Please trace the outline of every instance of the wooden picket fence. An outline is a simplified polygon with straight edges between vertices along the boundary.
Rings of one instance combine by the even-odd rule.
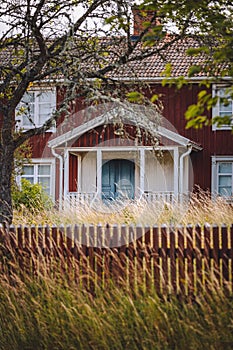
[[[97,287],[106,288],[114,283],[128,289],[154,289],[161,294],[173,294],[196,295],[201,291],[216,288],[221,288],[232,295],[233,289],[233,224],[230,226],[205,225],[187,226],[168,226],[164,225],[151,227],[131,226],[100,226],[86,225],[62,226],[30,226],[0,226],[0,270],[9,273],[14,269],[18,268],[22,271],[37,275],[45,273],[54,276],[68,275],[68,279],[94,292]]]

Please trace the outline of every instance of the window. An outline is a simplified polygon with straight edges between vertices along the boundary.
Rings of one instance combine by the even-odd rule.
[[[218,195],[232,201],[233,199],[233,156],[231,157],[212,157],[212,192],[214,196]]]
[[[18,126],[24,129],[29,129],[36,126],[37,127],[43,125],[45,121],[49,119],[53,111],[56,107],[56,94],[55,90],[45,90],[41,91],[37,90],[38,91],[29,91],[25,93],[17,109],[17,114],[16,112],[17,119],[19,123]]]
[[[53,182],[54,174],[54,165],[52,161],[41,162],[39,163],[35,163],[35,159],[32,164],[28,164],[23,166],[23,175],[21,175],[21,178],[27,179],[29,181],[33,184],[39,183],[48,194],[52,197],[53,197],[54,193],[54,186]]]
[[[216,106],[213,107],[212,114],[213,118],[215,117],[226,118],[226,119],[230,117],[233,121],[232,117],[233,115],[233,102],[230,96],[229,91],[229,87],[223,87],[214,85],[213,90],[213,97],[218,96],[219,98],[217,102]],[[213,124],[213,130],[231,130],[232,126],[232,125],[227,124],[218,126],[215,124]]]

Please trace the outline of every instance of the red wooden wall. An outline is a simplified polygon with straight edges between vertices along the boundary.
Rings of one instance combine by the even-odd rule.
[[[211,185],[211,156],[216,155],[233,155],[233,137],[231,131],[220,131],[222,130],[212,131],[212,127],[205,127],[199,130],[191,129],[186,130],[185,112],[190,104],[196,103],[198,93],[201,89],[198,84],[194,84],[186,86],[179,90],[174,87],[163,87],[159,84],[152,84],[151,89],[152,93],[161,94],[164,108],[162,114],[175,128],[179,134],[186,137],[195,142],[202,145],[203,150],[198,152],[193,152],[191,156],[194,173],[194,183],[205,189],[210,189]],[[114,128],[110,126],[104,130],[103,125],[82,136],[71,145],[77,147],[83,147],[94,146],[103,142],[107,145],[117,145],[123,142],[114,133]],[[51,134],[47,132],[45,135],[32,138],[31,142],[33,146],[32,156],[37,158],[42,156],[51,157],[50,150],[46,148],[46,144]],[[78,101],[74,108],[75,112],[84,107],[83,101]],[[58,105],[64,94],[58,90]],[[135,131],[128,125],[128,131],[130,135],[134,135]],[[71,180],[71,189],[76,188],[75,179]],[[124,141],[124,145],[133,143],[129,139]],[[76,124],[80,124],[81,120],[76,120]],[[64,116],[61,119],[63,122]],[[72,166],[75,167],[74,162]]]

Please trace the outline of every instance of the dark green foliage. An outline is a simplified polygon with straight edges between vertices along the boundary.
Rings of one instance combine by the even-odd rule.
[[[13,191],[12,193],[12,197],[14,208],[18,210],[22,208],[25,208],[31,211],[36,212],[47,210],[51,208],[53,203],[51,199],[43,189],[41,185],[39,184],[32,184],[27,180],[22,178],[21,183],[21,188],[15,186]]]

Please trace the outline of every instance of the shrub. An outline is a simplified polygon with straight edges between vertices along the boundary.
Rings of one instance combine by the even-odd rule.
[[[21,210],[19,209],[25,208],[31,211],[36,212],[43,210],[47,210],[51,209],[53,204],[51,199],[46,192],[45,192],[40,184],[31,184],[30,181],[26,180],[27,179],[22,179],[21,184],[21,188],[17,187],[14,188],[12,194],[13,205],[16,210]]]

